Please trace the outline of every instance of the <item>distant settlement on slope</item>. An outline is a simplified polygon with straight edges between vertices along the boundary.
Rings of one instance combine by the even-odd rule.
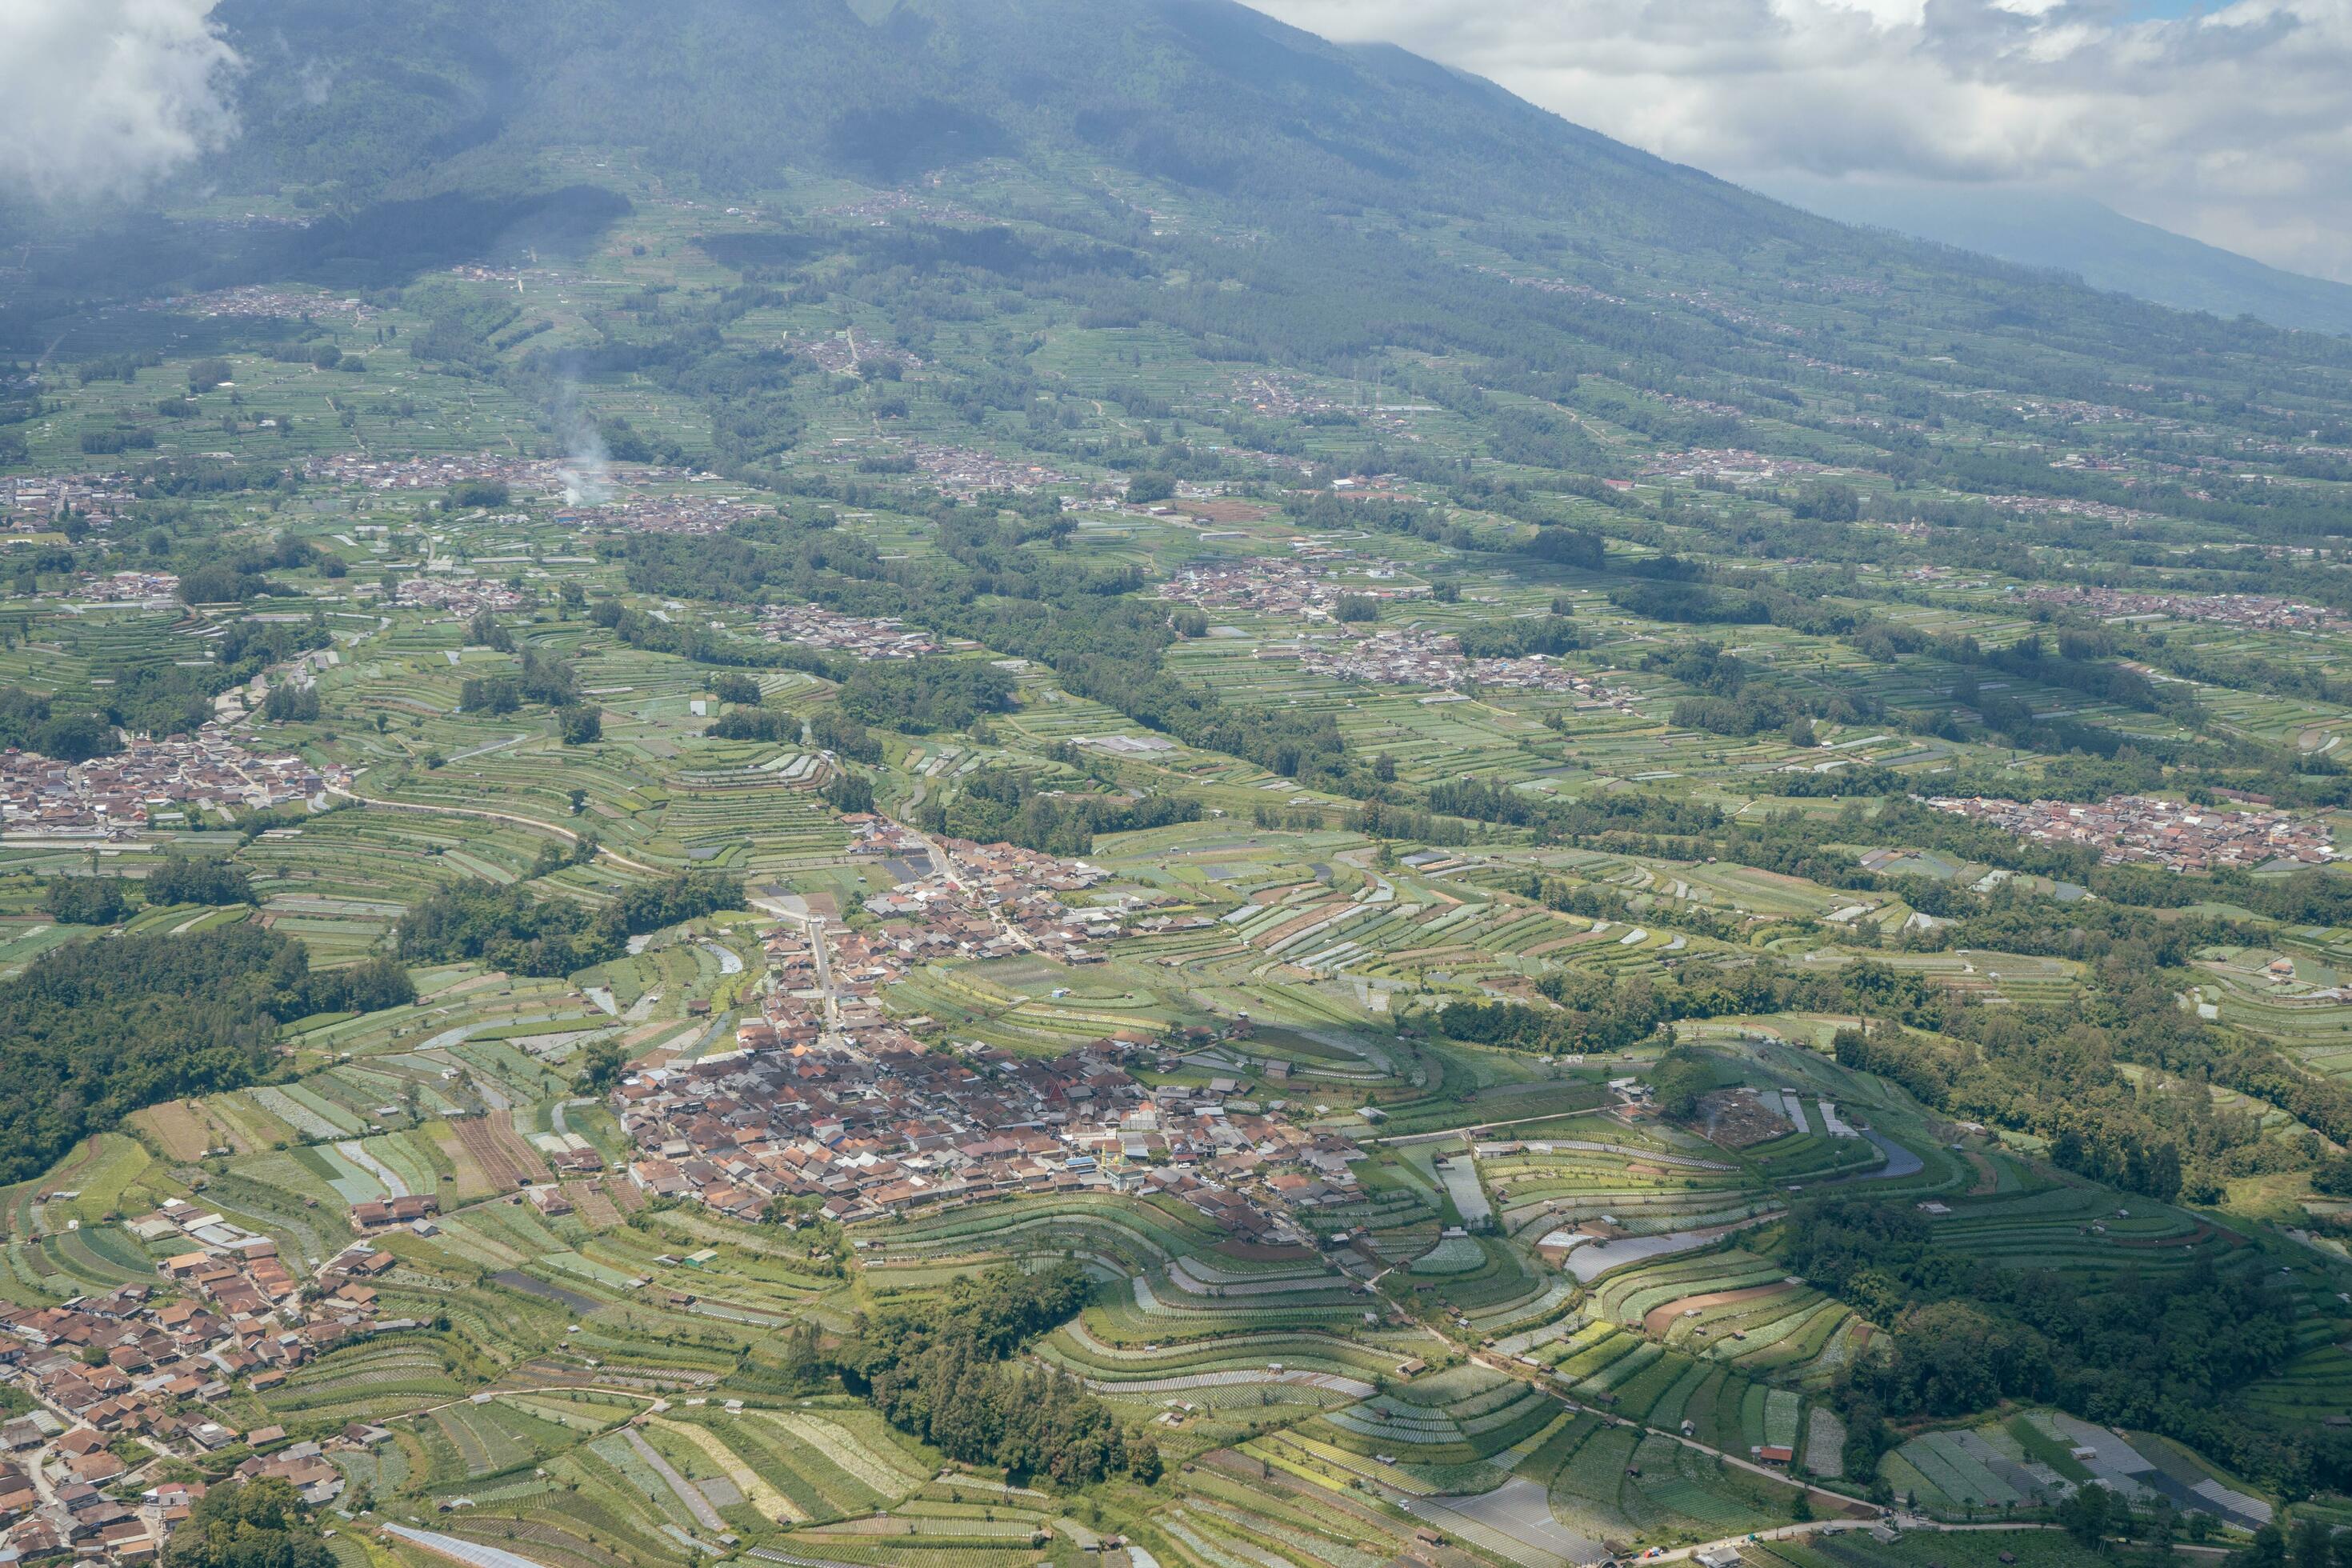
[[[157,821],[184,821],[191,811],[208,809],[233,814],[310,801],[322,803],[328,792],[349,786],[350,773],[341,766],[314,764],[299,755],[259,755],[208,726],[193,737],[133,741],[120,753],[74,764],[12,749],[0,753],[0,828],[10,834],[109,837],[142,830]]]
[[[2043,799],[2027,802],[1981,797],[1932,797],[1923,802],[1933,808],[1989,823],[2032,840],[2094,847],[2108,864],[2150,863],[2186,872],[2225,867],[2249,869],[2280,861],[2315,866],[2336,858],[2330,828],[2323,822],[2270,809],[2234,810],[2189,805],[2145,796],[2118,795],[2095,805]]]

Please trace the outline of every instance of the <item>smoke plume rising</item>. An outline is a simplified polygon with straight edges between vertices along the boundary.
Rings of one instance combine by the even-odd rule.
[[[564,484],[564,499],[568,507],[602,506],[612,499],[609,451],[595,421],[581,405],[576,385],[567,383],[562,389],[555,413],[555,430],[565,444],[566,458],[560,473]]]

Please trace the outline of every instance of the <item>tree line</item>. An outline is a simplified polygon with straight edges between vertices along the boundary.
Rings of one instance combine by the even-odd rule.
[[[411,962],[434,963],[473,960],[512,973],[557,978],[624,956],[628,940],[742,904],[744,892],[740,879],[711,872],[686,872],[658,882],[633,885],[602,910],[538,897],[520,884],[504,886],[471,879],[443,886],[410,910],[400,926],[399,953]]]
[[[2094,1288],[2054,1270],[2007,1268],[1940,1245],[1927,1218],[1907,1205],[1841,1195],[1805,1203],[1789,1220],[1784,1256],[1795,1274],[1851,1305],[1889,1332],[1886,1351],[1855,1362],[1834,1391],[1848,1425],[1847,1473],[1862,1480],[1876,1477],[1880,1458],[1900,1439],[1887,1420],[1945,1419],[1991,1408],[2007,1400],[2053,1404],[2087,1421],[2162,1432],[2218,1458],[2233,1471],[2295,1495],[2352,1480],[2352,1436],[2272,1416],[2242,1402],[2241,1391],[2281,1368],[2299,1352],[2294,1298],[2257,1269],[2225,1274],[2205,1262],[2170,1272],[2127,1273]]]
[[[1836,1036],[1835,1051],[1843,1065],[1891,1079],[1937,1111],[2047,1138],[2053,1163],[2095,1180],[2166,1201],[2217,1202],[2230,1178],[2313,1165],[2321,1149],[2270,1137],[2257,1117],[2216,1109],[2209,1087],[2223,1086],[2282,1109],[2339,1142],[2352,1135],[2352,1092],[2305,1072],[2266,1043],[2213,1028],[2179,1009],[2161,969],[2138,949],[2115,952],[2098,966],[2089,995],[2069,1007],[1990,1007],[1918,975],[1864,960],[1832,973],[1792,971],[1769,960],[1727,965],[1687,962],[1671,977],[1612,980],[1572,969],[1544,977],[1538,985],[1552,1006],[1491,1001],[1454,1001],[1433,1018],[1436,1028],[1454,1040],[1552,1055],[1619,1051],[1645,1042],[1676,1021],[1793,1011],[1843,1013],[1871,1022]],[[2136,1078],[2126,1066],[2155,1070]]]
[[[1042,791],[1032,774],[1018,770],[997,768],[979,771],[961,781],[951,796],[927,800],[918,812],[918,825],[929,831],[982,843],[1007,842],[1051,855],[1074,858],[1090,854],[1097,834],[1129,832],[1199,820],[1202,808],[1197,801],[1156,794],[1143,798]]]
[[[1110,1409],[1066,1373],[1035,1366],[1015,1367],[1012,1358],[1086,1305],[1093,1289],[1079,1266],[1065,1261],[1031,1275],[1009,1265],[960,1276],[932,1300],[862,1315],[851,1341],[835,1354],[836,1370],[889,1421],[962,1463],[1003,1467],[1016,1484],[1041,1478],[1062,1487],[1081,1487],[1123,1473],[1147,1485],[1160,1478],[1161,1463],[1157,1444],[1150,1435],[1129,1435]]]
[[[151,909],[195,904],[225,906],[257,903],[246,868],[226,860],[168,855],[142,879],[100,876],[58,876],[51,878],[45,891],[44,906],[60,923],[100,926],[117,924],[130,913],[140,897]]]
[[[133,1110],[163,1101],[234,1089],[263,1079],[276,1070],[278,1026],[318,1014],[375,1011],[413,1002],[415,993],[404,968],[381,957],[344,970],[314,971],[300,942],[249,924],[179,937],[131,936],[74,944],[40,958],[16,979],[0,984],[0,1037],[8,1040],[9,1072],[0,1079],[0,1183],[26,1179],[47,1168],[80,1138],[110,1128]]]

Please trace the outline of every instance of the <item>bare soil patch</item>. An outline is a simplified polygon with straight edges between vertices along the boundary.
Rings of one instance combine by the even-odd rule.
[[[1261,521],[1271,514],[1266,507],[1245,501],[1227,500],[1188,500],[1180,503],[1180,509],[1187,514],[1202,521],[1213,522],[1238,522]]]
[[[1663,1338],[1675,1321],[1689,1311],[1721,1305],[1743,1303],[1786,1292],[1794,1289],[1784,1282],[1692,1296],[1652,1309],[1643,1318],[1644,1331],[1654,1338]]]
[[[546,1178],[548,1169],[537,1152],[521,1139],[503,1115],[494,1113],[454,1121],[451,1124],[459,1142],[485,1174],[494,1191],[508,1191]]]
[[[1791,1131],[1789,1120],[1776,1110],[1769,1110],[1752,1091],[1744,1088],[1714,1091],[1701,1098],[1696,1120],[1708,1138],[1725,1148],[1740,1149],[1782,1136]]]
[[[192,1162],[202,1158],[214,1144],[210,1127],[193,1100],[179,1100],[148,1107],[133,1119],[147,1129],[166,1158],[177,1162]]]

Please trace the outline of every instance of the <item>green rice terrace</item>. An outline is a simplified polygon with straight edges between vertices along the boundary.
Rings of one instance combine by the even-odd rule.
[[[583,754],[527,721],[464,712],[457,629],[395,616],[341,637],[308,747],[347,761],[359,801],[248,833],[208,822],[96,847],[6,843],[5,960],[19,977],[96,934],[48,912],[58,879],[121,877],[131,893],[189,857],[242,871],[224,898],[133,908],[120,940],[247,931],[298,940],[321,975],[393,956],[414,999],[289,1016],[254,1082],[152,1100],[0,1195],[8,1242],[0,1300],[32,1310],[155,1281],[186,1240],[153,1217],[203,1210],[333,1290],[350,1258],[371,1253],[356,1336],[276,1375],[249,1376],[202,1403],[226,1426],[326,1442],[342,1512],[409,1529],[363,1547],[423,1564],[475,1544],[553,1568],[628,1568],[688,1560],[1015,1566],[1121,1549],[1167,1564],[1380,1563],[1404,1552],[1533,1568],[1738,1539],[1749,1563],[1877,1562],[1832,1526],[2007,1523],[2023,1561],[2070,1562],[2055,1522],[2088,1487],[2229,1539],[2311,1501],[2161,1410],[2116,1418],[2032,1387],[1957,1413],[1900,1405],[1951,1268],[2126,1308],[2152,1291],[2238,1290],[2279,1318],[2280,1349],[2225,1394],[2248,1422],[2324,1432],[2352,1416],[2343,1265],[2326,1235],[2276,1206],[2274,1174],[2158,1199],[2087,1170],[2044,1129],[1960,1114],[1899,1053],[1967,1050],[1977,1019],[2075,1000],[2095,977],[2055,959],[1904,952],[1853,940],[1847,890],[1722,864],[1492,837],[1421,849],[1337,820],[1248,812],[1249,776],[1160,752],[1119,776],[1232,804],[1188,822],[1095,837],[1086,904],[1125,924],[1086,964],[1042,952],[888,956],[877,900],[908,873],[866,852],[826,781],[856,772],[908,821],[969,763],[1086,774],[1049,748],[1066,694],[1031,677],[1011,720],[961,747],[909,736],[865,763],[699,736],[712,682],[675,657],[599,647],[600,630],[557,616],[525,628],[603,689],[604,736]],[[845,1225],[805,1204],[750,1220],[650,1186],[621,1075],[695,1069],[792,992],[908,1026],[929,1048],[1037,1064],[1112,1042],[1145,1094],[1274,1117],[1297,1148],[1333,1151],[1328,1191],[1249,1201],[1277,1230],[1192,1199],[1209,1168],[1130,1158],[1041,1191],[919,1206]],[[1009,1352],[1157,1454],[1153,1466],[1080,1482],[965,1453],[890,1415],[866,1369],[877,1322],[925,1321],[1004,1268],[1035,1278],[1074,1268],[1082,1299]],[[687,871],[742,879],[740,904],[647,929],[567,970],[413,945],[406,930],[453,883],[589,924]],[[1873,1280],[1819,1249],[1860,1211],[1892,1218],[1918,1268]],[[2284,1153],[2317,1135],[2305,1117],[2216,1084],[2202,1112]],[[1745,994],[1631,1032],[1509,1036],[1739,984]],[[837,933],[831,979],[786,973],[775,935],[815,917]],[[824,713],[846,683],[795,671],[760,695]],[[2273,963],[2212,950],[2199,995]],[[383,1226],[366,1207],[429,1200],[425,1219]],[[1920,1008],[1940,995],[1970,1011],[1940,1028]],[[2133,1067],[2122,1093],[2166,1091],[2163,1074]],[[1416,759],[1475,742],[1432,731]]]
[[[0,340],[0,1563],[180,1562],[144,1495],[243,1472],[292,1486],[339,1568],[1575,1568],[1661,1557],[1748,1568],[2085,1568],[2094,1562],[2342,1562],[2352,1527],[2352,362],[2336,337],[2158,309],[1797,215],[1696,174],[1588,146],[1454,78],[1206,5],[984,4],[609,6],[308,7],[238,0],[239,132],[117,237],[6,205]]]

